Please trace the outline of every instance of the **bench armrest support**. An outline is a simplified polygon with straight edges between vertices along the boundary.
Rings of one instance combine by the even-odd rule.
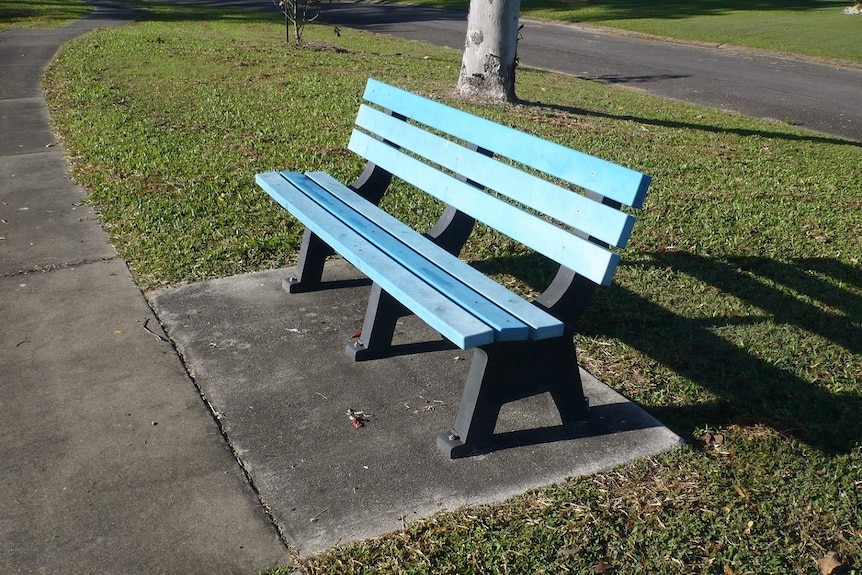
[[[550,314],[564,322],[566,333],[570,335],[574,334],[576,330],[577,320],[586,309],[596,287],[595,283],[564,266],[560,266],[556,275],[548,287],[533,303]]]

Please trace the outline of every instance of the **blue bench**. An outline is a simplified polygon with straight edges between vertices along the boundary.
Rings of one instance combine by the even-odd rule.
[[[649,185],[649,176],[472,115],[371,79],[367,84],[348,148],[368,161],[364,172],[348,187],[325,173],[271,172],[256,175],[257,184],[306,226],[295,276],[284,280],[287,291],[297,293],[321,289],[324,259],[336,252],[374,281],[360,338],[347,348],[355,361],[390,357],[396,321],[413,313],[460,349],[474,349],[470,371],[452,430],[440,435],[437,446],[452,459],[495,449],[494,427],[503,404],[542,393],[550,393],[564,426],[586,419],[588,406],[582,390],[573,340],[575,321],[584,309],[595,285],[609,285],[620,257],[613,249],[626,246],[635,218],[619,209],[623,205],[641,207]],[[561,265],[549,287],[533,303],[525,300],[457,258],[477,219]],[[420,234],[377,207],[394,176],[441,200],[446,206],[436,226]]]

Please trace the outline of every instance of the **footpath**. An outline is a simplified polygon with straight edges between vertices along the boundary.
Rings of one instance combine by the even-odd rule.
[[[0,33],[0,359],[0,547],[0,573],[251,573],[290,562],[287,550],[207,408],[141,292],[132,283],[126,263],[118,258],[95,214],[82,203],[83,191],[67,178],[64,152],[51,131],[39,81],[54,52],[65,42],[93,28],[126,24],[134,14],[110,4],[98,4],[93,14],[59,29],[13,29]]]

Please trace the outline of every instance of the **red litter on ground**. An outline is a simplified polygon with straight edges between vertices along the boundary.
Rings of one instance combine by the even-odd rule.
[[[354,428],[359,429],[364,427],[367,417],[365,413],[361,411],[357,411],[349,408],[347,410],[347,415],[351,422]]]

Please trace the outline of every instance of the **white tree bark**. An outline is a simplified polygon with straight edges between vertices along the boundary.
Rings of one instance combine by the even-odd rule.
[[[515,101],[515,70],[520,0],[471,0],[468,18],[468,27],[457,91],[460,95],[506,101]]]

